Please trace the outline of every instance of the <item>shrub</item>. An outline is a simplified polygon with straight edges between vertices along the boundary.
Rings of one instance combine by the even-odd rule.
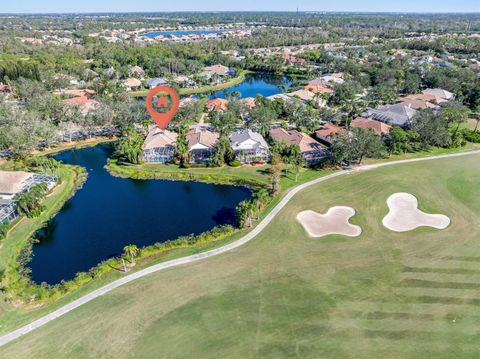
[[[241,162],[237,160],[232,160],[234,161],[231,161],[229,165],[232,167],[239,167],[241,166]]]

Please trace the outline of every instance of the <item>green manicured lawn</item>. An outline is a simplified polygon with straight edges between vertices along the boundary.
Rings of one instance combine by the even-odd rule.
[[[247,70],[241,70],[237,76],[233,78],[226,82],[214,85],[209,85],[203,86],[196,88],[183,88],[179,90],[179,95],[183,96],[211,92],[222,90],[235,86],[245,81],[245,76],[252,71]],[[138,91],[133,91],[129,93],[133,97],[144,97],[148,95],[149,90],[142,90]]]
[[[480,302],[480,191],[480,155],[460,157],[386,167],[340,177],[308,188],[297,195],[257,238],[236,250],[204,261],[167,270],[141,279],[93,301],[0,349],[1,358],[48,358],[57,357],[80,358],[100,357],[105,358],[291,358],[478,358],[480,354],[480,316],[478,309]],[[389,195],[400,191],[410,192],[418,197],[421,210],[449,215],[453,223],[445,230],[423,228],[403,234],[390,232],[380,224],[387,211],[385,202]],[[323,212],[333,205],[353,206],[358,213],[351,221],[363,228],[362,236],[355,238],[336,236],[309,238],[294,218],[298,212],[307,209]]]

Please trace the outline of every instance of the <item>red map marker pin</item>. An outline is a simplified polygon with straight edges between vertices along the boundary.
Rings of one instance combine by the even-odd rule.
[[[149,92],[146,98],[146,106],[149,113],[152,118],[157,125],[160,129],[164,130],[172,119],[178,110],[180,101],[177,92],[172,88],[168,86],[158,86]],[[171,109],[167,112],[162,113],[157,111],[153,106],[153,99],[156,94],[162,93],[158,98],[156,105],[157,108],[168,108],[169,102],[165,94],[169,95],[172,103]]]

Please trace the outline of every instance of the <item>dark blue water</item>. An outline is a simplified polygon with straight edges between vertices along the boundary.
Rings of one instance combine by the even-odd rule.
[[[285,86],[290,86],[292,83],[288,77],[265,73],[254,73],[246,75],[245,81],[238,85],[230,88],[213,93],[209,98],[226,98],[227,94],[236,91],[240,92],[241,98],[254,97],[258,94],[262,95],[266,97],[285,92]]]
[[[229,31],[229,30],[222,29],[218,30],[210,29],[206,29],[208,30],[195,30],[173,31],[167,31],[153,32],[142,34],[150,38],[154,38],[160,35],[167,37],[170,36],[175,36],[177,37],[187,35],[191,35],[195,34],[197,35],[218,34],[223,33]]]
[[[112,145],[100,145],[95,147],[76,150],[71,150],[60,153],[55,158],[66,163],[82,166],[88,170],[88,179],[84,186],[67,202],[59,213],[36,235],[41,242],[33,246],[33,257],[29,265],[32,279],[38,283],[45,282],[52,284],[73,278],[77,272],[86,271],[107,258],[120,255],[127,244],[135,244],[140,247],[175,239],[179,236],[193,233],[198,234],[221,224],[235,224],[235,208],[238,203],[251,195],[248,189],[239,187],[175,181],[120,179],[112,176],[103,168],[112,151]]]

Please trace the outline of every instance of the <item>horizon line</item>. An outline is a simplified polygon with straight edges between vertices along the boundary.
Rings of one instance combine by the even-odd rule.
[[[426,11],[373,11],[365,10],[361,11],[353,10],[301,10],[298,11],[294,10],[224,10],[220,11],[208,10],[177,10],[161,11],[139,10],[137,11],[98,11],[94,12],[84,11],[47,12],[0,12],[0,16],[7,15],[11,16],[14,15],[76,15],[80,14],[91,15],[126,14],[163,14],[186,13],[213,13],[217,14],[226,13],[270,13],[315,14],[367,14],[423,14],[427,15],[446,14],[457,14],[480,15],[480,11],[434,11],[430,12]]]

